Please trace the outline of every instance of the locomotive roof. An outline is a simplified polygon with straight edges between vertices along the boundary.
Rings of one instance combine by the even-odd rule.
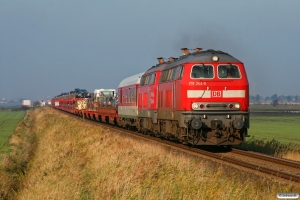
[[[118,87],[121,88],[119,87],[123,87],[131,85],[138,84],[140,83],[140,79],[141,77],[145,72],[141,73],[140,73],[129,77],[122,80],[119,85]]]
[[[172,62],[166,62],[162,64],[156,64],[158,65],[152,67],[146,71],[146,73],[150,73],[154,71],[161,70],[166,68],[170,68],[184,63],[193,62],[215,62],[211,60],[213,56],[218,56],[219,60],[216,62],[242,62],[240,61],[229,54],[221,51],[209,50],[206,51],[203,51],[195,53],[191,53],[188,55],[184,55],[179,57],[179,58]]]

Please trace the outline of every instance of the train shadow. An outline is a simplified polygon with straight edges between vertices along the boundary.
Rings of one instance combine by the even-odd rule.
[[[202,145],[200,146],[193,147],[195,148],[206,151],[214,153],[223,153],[230,152],[232,151],[231,147],[223,146],[217,146],[205,145],[207,146]]]

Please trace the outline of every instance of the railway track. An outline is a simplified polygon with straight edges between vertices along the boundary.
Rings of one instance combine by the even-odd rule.
[[[272,175],[289,180],[300,183],[300,163],[298,162],[266,155],[254,152],[250,152],[233,148],[230,152],[225,153],[219,153],[218,155],[225,158],[222,159],[233,163],[253,170],[263,172],[263,173]]]
[[[269,156],[262,154],[235,149],[234,148],[229,151],[223,152],[213,152],[177,143],[148,135],[146,135],[128,130],[118,127],[96,121],[85,119],[87,121],[96,125],[100,125],[109,129],[117,131],[140,139],[158,143],[167,147],[169,147],[175,150],[202,157],[204,156],[210,158],[212,158],[249,169],[278,177],[295,182],[300,183],[300,162],[293,161]],[[78,117],[74,115],[64,112],[65,113],[78,119]]]
[[[291,167],[299,170],[298,172],[300,176],[300,162],[298,162],[290,160],[280,158],[272,157],[274,156],[269,156],[264,154],[260,154],[260,153],[246,151],[233,148],[232,151],[232,152],[243,155],[250,157],[255,158],[262,160],[268,161],[274,163],[280,164],[282,165]]]

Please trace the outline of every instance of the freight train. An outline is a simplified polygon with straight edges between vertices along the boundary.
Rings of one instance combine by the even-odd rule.
[[[248,135],[249,121],[249,86],[246,71],[242,62],[227,53],[210,49],[204,51],[200,48],[196,48],[193,52],[186,48],[181,48],[183,55],[178,58],[170,57],[167,61],[161,57],[157,59],[159,63],[144,72],[128,77],[121,81],[117,89],[96,89],[93,93],[89,93],[85,90],[76,89],[74,91],[56,96],[51,101],[53,107],[62,110],[87,118],[119,126],[130,129],[134,129],[143,134],[148,134],[192,145],[222,145],[226,146],[237,145],[243,142]]]

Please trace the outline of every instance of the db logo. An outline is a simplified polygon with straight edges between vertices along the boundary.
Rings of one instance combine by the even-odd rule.
[[[222,97],[222,91],[212,91],[212,97]]]

